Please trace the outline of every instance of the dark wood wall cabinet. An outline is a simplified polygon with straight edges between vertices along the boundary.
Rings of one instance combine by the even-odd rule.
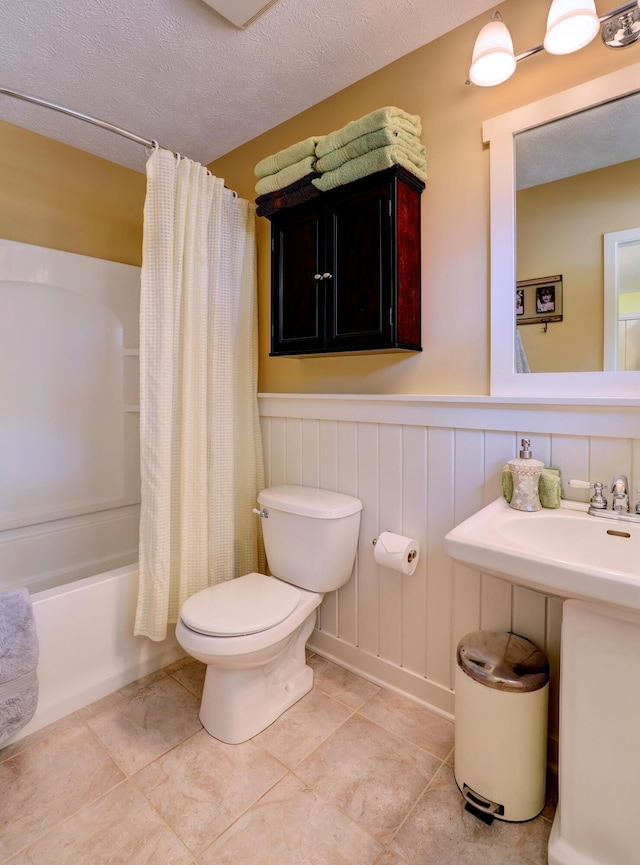
[[[420,197],[425,184],[400,167],[396,166],[322,194],[308,202],[282,210],[270,217],[272,237],[272,310],[271,356],[295,356],[352,352],[421,351],[421,258]]]

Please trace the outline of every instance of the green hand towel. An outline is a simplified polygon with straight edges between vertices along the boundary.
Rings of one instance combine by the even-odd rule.
[[[310,156],[284,168],[276,173],[260,179],[255,186],[255,190],[258,196],[278,191],[314,172],[316,160],[314,156]]]
[[[560,503],[562,498],[562,483],[560,470],[554,467],[544,467],[541,472],[538,487],[541,505],[544,508],[554,509],[560,507]],[[507,464],[502,471],[502,487],[503,495],[507,502],[510,502],[513,494],[513,478],[509,467]]]
[[[391,125],[382,129],[371,132],[354,139],[343,146],[318,159],[316,170],[322,172],[334,170],[349,160],[379,148],[391,145],[399,145],[404,149],[415,154],[418,159],[425,159],[426,149],[417,136],[408,133],[399,126]]]
[[[507,465],[503,468],[502,475],[502,493],[507,502],[510,503],[513,495],[513,478],[509,466]]]
[[[389,125],[393,125],[419,137],[422,131],[421,122],[419,116],[410,114],[394,106],[388,106],[372,112],[354,121],[349,122],[342,128],[320,138],[316,146],[316,154],[319,158],[345,145],[350,141],[363,135],[383,128]]]
[[[264,178],[276,174],[283,169],[304,159],[315,155],[315,149],[316,145],[320,139],[320,136],[311,136],[261,160],[256,165],[254,169],[255,176],[258,178]]]
[[[545,508],[559,508],[562,497],[562,484],[559,471],[546,468],[544,468],[541,473],[539,480],[538,488],[541,505]]]
[[[424,182],[426,182],[426,161],[418,159],[398,146],[387,146],[370,152],[351,160],[334,170],[326,172],[311,182],[323,192],[349,183],[355,180],[396,165],[400,165]]]

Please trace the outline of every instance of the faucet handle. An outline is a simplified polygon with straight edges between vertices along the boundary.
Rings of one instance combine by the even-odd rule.
[[[604,497],[603,492],[604,485],[600,482],[591,482],[573,479],[568,482],[569,486],[587,489],[594,489],[594,494],[590,500],[591,507],[597,509],[605,509],[607,506],[607,499]]]
[[[587,488],[592,488],[596,485],[590,482],[576,479],[572,479],[568,481],[568,485],[573,487],[580,488],[589,489]]]

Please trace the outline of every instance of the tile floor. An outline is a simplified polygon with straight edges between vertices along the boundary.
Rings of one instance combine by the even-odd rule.
[[[553,791],[543,815],[526,824],[484,823],[465,812],[452,773],[453,724],[313,654],[315,688],[266,730],[250,741],[233,747],[216,741],[203,730],[198,719],[199,698],[204,678],[204,666],[188,658],[145,678],[0,751],[0,863],[14,865],[240,865],[500,865],[544,865],[554,803]]]

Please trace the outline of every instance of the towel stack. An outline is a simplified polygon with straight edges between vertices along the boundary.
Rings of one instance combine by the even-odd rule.
[[[420,118],[391,105],[372,112],[327,135],[309,137],[263,159],[255,167],[257,216],[269,216],[281,209],[305,202],[319,194],[399,164],[422,181],[426,182],[426,150],[419,140],[422,130]]]
[[[259,181],[255,184],[257,212],[258,216],[268,216],[283,208],[304,202],[320,193],[310,182],[319,176],[316,169],[316,160],[315,147],[319,140],[319,136],[312,136],[263,159],[255,167],[254,172]]]
[[[320,138],[316,145],[315,151],[317,158],[315,169],[321,175],[312,180],[313,186],[322,191],[327,191],[395,165],[400,165],[424,182],[426,181],[426,148],[420,143],[421,125],[420,118],[392,105],[374,111],[336,131]]]

